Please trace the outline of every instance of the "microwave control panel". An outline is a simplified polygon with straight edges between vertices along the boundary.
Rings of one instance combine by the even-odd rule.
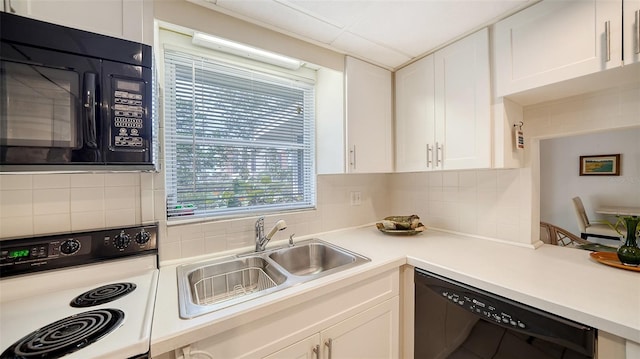
[[[145,97],[144,93],[145,85],[143,81],[128,80],[113,78],[113,87],[112,102],[113,106],[111,132],[111,147],[117,150],[136,151],[143,151],[148,149],[146,147],[149,139],[145,137],[149,132],[147,128],[149,122],[145,110]]]

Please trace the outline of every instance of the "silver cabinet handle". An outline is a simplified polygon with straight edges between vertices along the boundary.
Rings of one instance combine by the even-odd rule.
[[[435,162],[436,160],[435,167],[437,168],[442,163],[443,153],[442,155],[443,149],[443,145],[436,142],[435,147]]]
[[[12,7],[11,0],[4,0],[4,6],[5,12],[16,13],[15,9]]]
[[[332,339],[329,339],[324,343],[328,350],[328,357],[326,358],[331,359],[332,357]]]
[[[354,170],[356,169],[356,146],[354,145],[352,150],[350,151],[352,160],[351,161],[351,165]]]
[[[432,155],[433,155],[431,146],[429,145],[431,144],[426,144],[426,154],[427,158],[426,165],[428,169],[432,164],[433,160],[432,159]]]
[[[611,46],[610,29],[610,21],[606,21],[605,23],[605,27],[606,47],[606,62],[609,62],[611,59],[611,49],[610,44]]]
[[[317,345],[312,349],[313,354],[314,354],[316,359],[320,359],[320,355],[319,350],[320,352],[320,347],[321,346]]]
[[[636,54],[640,54],[640,10],[636,10],[635,13],[636,34],[636,38],[635,51]]]

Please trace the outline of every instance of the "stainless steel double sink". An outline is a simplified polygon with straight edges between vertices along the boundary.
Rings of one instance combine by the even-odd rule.
[[[186,264],[177,267],[178,289],[180,318],[188,319],[266,295],[289,287],[341,271],[371,261],[368,258],[318,239],[309,239],[288,247],[279,247],[261,252],[250,252],[233,256]]]

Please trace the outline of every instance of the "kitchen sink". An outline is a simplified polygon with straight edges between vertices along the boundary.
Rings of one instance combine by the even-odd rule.
[[[287,280],[287,276],[270,262],[261,256],[247,256],[240,258],[232,258],[220,261],[199,262],[177,267],[180,308],[181,316],[187,318],[199,315],[209,311],[224,308],[274,291]]]
[[[315,275],[319,273],[356,262],[356,256],[345,251],[331,246],[324,243],[308,243],[308,244],[291,247],[276,251],[268,256],[288,272],[294,275],[301,276]]]
[[[179,309],[181,317],[187,319],[224,308],[327,275],[370,261],[370,259],[318,239],[313,239],[300,242],[293,246],[273,248],[263,252],[250,252],[227,257],[177,266]]]

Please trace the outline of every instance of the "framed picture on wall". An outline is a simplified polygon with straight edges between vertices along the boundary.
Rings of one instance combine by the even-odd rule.
[[[600,155],[580,156],[580,176],[594,175],[596,176],[600,175],[611,176],[620,176],[620,154],[611,154],[609,155]]]

